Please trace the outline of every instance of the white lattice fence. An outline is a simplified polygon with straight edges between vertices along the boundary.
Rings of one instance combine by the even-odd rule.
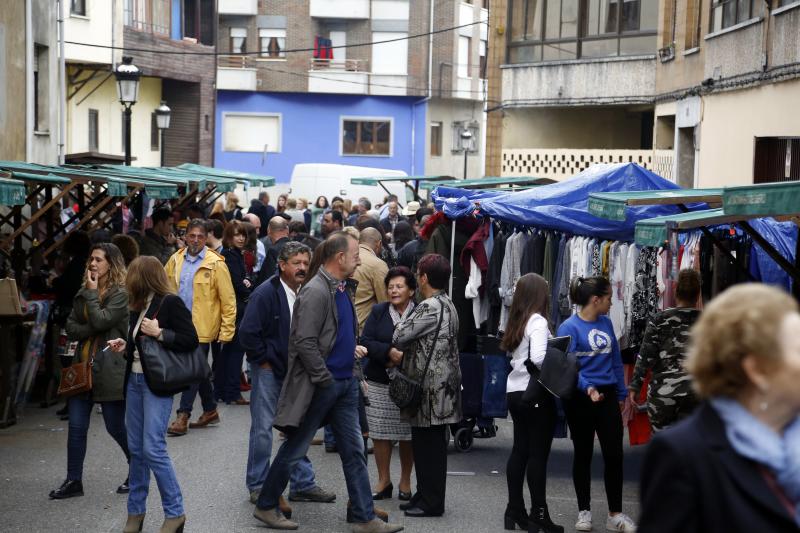
[[[528,176],[543,177],[559,180],[568,178],[595,164],[606,163],[623,163],[632,162],[640,165],[672,181],[672,151],[636,150],[600,150],[544,149],[503,149],[501,176]]]

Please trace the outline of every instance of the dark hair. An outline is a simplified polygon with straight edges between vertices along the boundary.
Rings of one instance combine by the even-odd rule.
[[[358,200],[358,204],[356,205],[360,205],[366,208],[366,210],[371,210],[372,206],[371,202],[366,198],[362,198]]]
[[[339,196],[334,196],[331,201],[331,203],[338,201],[343,202],[343,198],[342,198]]]
[[[387,288],[391,279],[398,277],[403,277],[407,286],[412,290],[417,290],[417,285],[416,278],[408,267],[402,266],[397,266],[389,269],[386,276],[385,275],[384,283]]]
[[[516,284],[507,324],[501,345],[502,350],[513,351],[518,347],[524,337],[525,329],[530,318],[535,313],[547,319],[550,308],[550,293],[547,281],[540,275],[533,273],[529,273],[520,277]]]
[[[366,214],[359,216],[356,220],[355,228],[361,231],[367,228],[373,228],[379,231],[383,236],[383,231],[380,225],[380,223],[371,216]]]
[[[126,265],[129,265],[139,254],[139,246],[136,240],[132,236],[123,234],[117,234],[112,237],[112,243],[118,247],[123,256]]]
[[[430,208],[426,207],[421,207],[416,211],[415,215],[414,215],[418,223],[421,223],[423,217],[427,215],[432,215],[434,212],[434,210]]]
[[[290,233],[306,233],[306,227],[304,222],[298,221],[293,221],[289,223],[289,228],[288,228]]]
[[[402,221],[397,222],[393,231],[393,240],[395,244],[395,251],[399,251],[403,246],[414,239],[415,235],[412,227],[408,222],[400,220]]]
[[[309,246],[296,241],[290,241],[283,246],[278,257],[278,261],[282,261],[285,262],[295,255],[303,253],[304,254],[308,254],[310,259],[312,252]]]
[[[169,220],[172,216],[172,212],[168,209],[164,207],[159,208],[154,210],[151,216],[152,225],[156,225],[158,223]]]
[[[351,239],[358,241],[351,235],[343,231],[338,231],[333,233],[326,239],[321,260],[321,264],[323,265],[339,253],[347,252]]]
[[[219,219],[211,218],[205,221],[206,232],[211,234],[217,239],[222,239],[224,230],[224,225]]]
[[[126,288],[129,298],[129,308],[135,311],[141,311],[145,305],[148,296],[151,292],[158,296],[175,293],[170,284],[164,268],[159,260],[152,256],[139,256],[129,265],[126,281]]]
[[[332,210],[325,214],[330,214],[331,216],[331,220],[334,222],[339,222],[340,226],[344,226],[343,220],[343,216],[341,212],[341,211],[336,210]]]
[[[204,210],[202,206],[198,203],[192,203],[187,207],[186,211],[192,211],[198,213],[202,215],[204,214]]]
[[[90,240],[92,244],[108,243],[112,243],[112,236],[111,232],[104,228],[96,228],[89,233]]]
[[[430,253],[423,256],[419,261],[417,265],[418,276],[426,275],[428,279],[428,283],[435,289],[442,290],[447,286],[451,272],[451,267],[449,261],[442,255],[434,253]]]
[[[241,221],[234,219],[229,222],[224,231],[223,236],[223,246],[226,248],[234,248],[233,239],[236,235],[241,234],[247,239],[247,229]]]
[[[696,302],[700,294],[701,288],[701,278],[699,272],[693,269],[683,269],[679,271],[675,292],[676,298],[682,302],[689,303]]]
[[[611,289],[611,284],[606,277],[577,277],[573,278],[570,284],[569,294],[571,302],[576,305],[583,306],[587,305],[593,296],[602,297],[610,293]]]
[[[195,228],[201,228],[204,234],[208,235],[208,229],[206,225],[206,221],[198,218],[194,218],[188,223],[185,231],[188,233]]]
[[[322,259],[327,253],[327,240],[323,240],[323,241],[319,243],[313,251],[311,258],[307,275],[306,280],[309,280],[314,277],[317,273],[319,269],[322,264]]]
[[[328,199],[323,195],[319,195],[314,204],[315,207],[320,208],[327,208],[329,205]],[[320,206],[319,204],[321,198],[324,202],[324,205]]]
[[[219,221],[222,225],[224,231],[224,228],[227,224],[227,220],[225,219],[225,215],[221,212],[215,212],[217,213],[212,213],[208,216],[208,220],[215,220]],[[216,238],[220,238],[222,237],[218,237]]]
[[[63,249],[64,253],[74,257],[89,257],[91,245],[92,244],[88,233],[82,230],[75,230],[67,235],[64,240]]]
[[[245,230],[246,240],[245,244],[244,249],[250,250],[257,253],[257,247],[258,233],[255,227],[252,223],[245,221],[240,221]]]

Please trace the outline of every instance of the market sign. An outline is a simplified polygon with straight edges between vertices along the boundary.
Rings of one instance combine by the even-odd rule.
[[[13,206],[26,204],[26,191],[24,183],[20,181],[6,178],[0,178],[0,205]]]

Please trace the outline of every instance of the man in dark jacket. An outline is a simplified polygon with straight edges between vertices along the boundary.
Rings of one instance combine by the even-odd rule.
[[[247,308],[239,328],[240,342],[249,362],[252,385],[250,399],[251,423],[246,480],[251,502],[255,503],[269,469],[272,447],[272,428],[280,392],[286,372],[288,353],[289,333],[296,293],[306,278],[311,254],[310,249],[302,243],[290,242],[283,247],[278,259],[279,274],[271,277],[251,294]],[[316,486],[313,468],[306,455],[299,461],[291,473],[290,499],[295,501],[332,502],[336,496]],[[286,509],[282,502],[281,509]]]
[[[281,216],[275,216],[269,221],[267,235],[262,241],[266,249],[266,256],[262,265],[256,285],[260,285],[265,280],[277,273],[278,258],[284,245],[290,241],[289,234],[289,223]]]
[[[251,200],[251,204],[248,213],[258,216],[261,222],[258,237],[263,239],[267,234],[267,229],[269,222],[275,215],[275,208],[269,205],[269,194],[266,192],[261,192],[257,200],[255,199]]]
[[[171,211],[166,208],[158,208],[153,213],[151,217],[153,225],[152,229],[147,229],[139,244],[139,255],[147,255],[156,256],[164,265],[177,249],[176,245],[177,240],[173,232],[172,224],[173,220]]]

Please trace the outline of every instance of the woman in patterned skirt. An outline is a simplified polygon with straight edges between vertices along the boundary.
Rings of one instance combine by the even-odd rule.
[[[393,441],[399,441],[401,472],[398,495],[401,500],[409,500],[411,496],[410,478],[413,465],[413,456],[411,444],[411,429],[409,423],[401,419],[400,411],[390,398],[388,392],[389,384],[402,357],[402,352],[391,346],[395,325],[404,317],[409,316],[414,307],[413,297],[416,289],[416,279],[407,267],[394,267],[387,272],[385,283],[389,301],[374,306],[365,324],[360,344],[366,347],[368,361],[365,373],[368,383],[369,404],[366,408],[370,436],[374,442],[374,454],[379,476],[378,489],[372,498],[378,500],[392,497],[393,487],[390,474],[390,465]]]

